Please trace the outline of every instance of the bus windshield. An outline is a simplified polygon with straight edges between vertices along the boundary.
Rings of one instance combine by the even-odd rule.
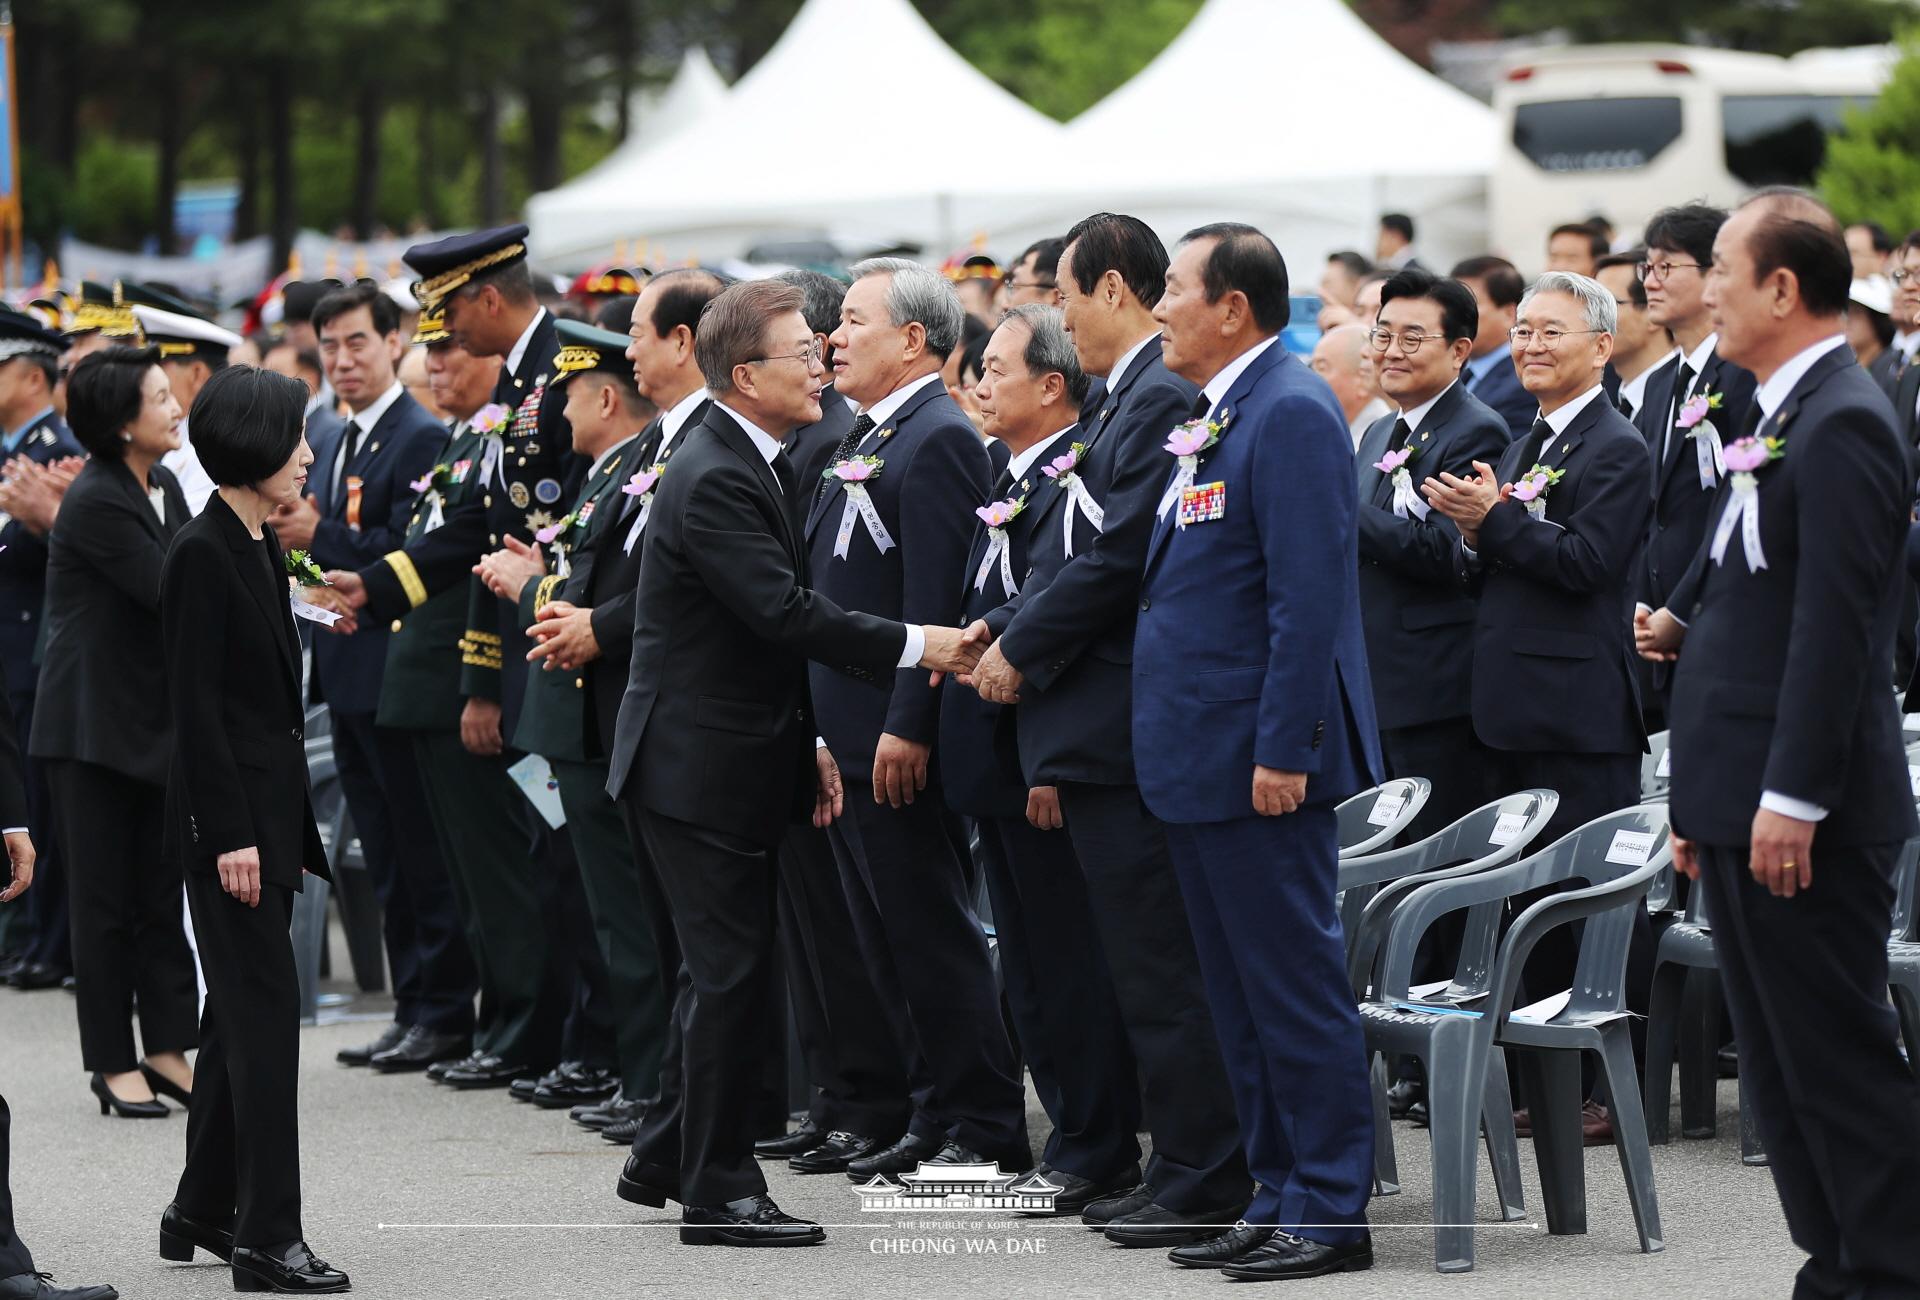
[[[1552,172],[1628,171],[1643,167],[1680,137],[1682,130],[1682,105],[1678,97],[1628,97],[1527,102],[1514,107],[1513,144],[1539,168]]]
[[[1724,142],[1727,171],[1751,188],[1778,184],[1805,185],[1813,178],[1824,158],[1827,135],[1843,127],[1846,107],[1870,103],[1870,97],[1854,97],[1792,94],[1784,95],[1727,95],[1723,101]]]

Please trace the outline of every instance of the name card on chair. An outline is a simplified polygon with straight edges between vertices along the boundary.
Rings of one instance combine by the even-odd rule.
[[[1661,753],[1656,765],[1655,772],[1656,779],[1670,779],[1672,768],[1672,750],[1670,746]]]
[[[1636,867],[1645,865],[1654,850],[1657,839],[1656,834],[1622,829],[1615,832],[1605,857],[1607,862]]]
[[[1367,817],[1368,824],[1382,827],[1390,825],[1399,814],[1406,803],[1406,795],[1398,791],[1389,791],[1381,794],[1376,800]]]
[[[1489,837],[1489,842],[1495,846],[1504,846],[1513,842],[1525,827],[1527,818],[1521,813],[1504,813],[1499,815]]]
[[[1910,789],[1915,799],[1920,799],[1920,765],[1909,764]]]

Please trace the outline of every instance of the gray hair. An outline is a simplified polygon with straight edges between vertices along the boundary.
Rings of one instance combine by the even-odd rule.
[[[897,328],[913,323],[920,323],[925,330],[928,350],[944,361],[959,343],[966,313],[952,284],[943,275],[906,258],[876,257],[855,263],[849,270],[855,282],[870,275],[885,274],[891,277],[886,302],[890,323]]]
[[[1517,313],[1523,316],[1531,299],[1542,293],[1565,293],[1581,302],[1587,328],[1612,335],[1617,331],[1618,305],[1610,290],[1591,277],[1564,271],[1549,271],[1541,275],[1523,295]]]
[[[839,326],[841,306],[848,286],[839,280],[822,272],[806,268],[794,268],[776,274],[773,278],[801,289],[805,298],[802,310],[811,331],[821,335],[832,335]]]
[[[1068,398],[1076,406],[1084,400],[1090,381],[1082,369],[1070,337],[1064,327],[1063,314],[1059,308],[1043,304],[1024,304],[1007,310],[1001,324],[1018,320],[1028,326],[1029,338],[1023,352],[1023,359],[1030,375],[1037,377],[1056,372],[1063,376]]]

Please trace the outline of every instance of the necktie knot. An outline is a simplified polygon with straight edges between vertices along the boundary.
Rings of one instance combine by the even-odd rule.
[[[1553,438],[1553,431],[1549,423],[1543,418],[1536,418],[1531,429],[1529,437],[1530,455],[1526,458],[1528,469],[1532,465],[1538,463],[1546,445]]]
[[[1412,441],[1413,431],[1403,416],[1396,419],[1391,438],[1389,450],[1394,451],[1403,450]]]
[[[829,462],[829,466],[839,463],[852,455],[861,443],[876,428],[876,423],[870,415],[863,413],[858,415],[846,435],[839,441]],[[824,476],[816,487],[812,500],[817,504],[827,490],[829,479]]]

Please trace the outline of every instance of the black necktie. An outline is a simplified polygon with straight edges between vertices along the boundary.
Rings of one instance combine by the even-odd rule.
[[[360,427],[355,420],[348,420],[343,433],[341,453],[337,463],[334,486],[335,496],[339,496],[347,468],[355,454],[361,433]]]
[[[784,496],[791,499],[793,495],[794,483],[794,470],[791,460],[783,447],[771,460],[770,464]]]
[[[1206,418],[1213,405],[1212,399],[1203,392],[1197,396],[1190,418],[1197,419]]]
[[[829,467],[835,465],[851,456],[858,446],[875,427],[875,421],[868,415],[863,413],[857,416],[853,426],[837,445],[828,463]],[[813,503],[817,504],[827,489],[829,478],[823,475],[813,495]]]
[[[1396,418],[1389,446],[1389,451],[1397,451],[1405,448],[1412,442],[1413,432],[1403,416]]]
[[[1684,359],[1678,369],[1670,410],[1670,415],[1662,450],[1663,463],[1671,451],[1673,444],[1673,433],[1674,427],[1688,398],[1688,394],[1696,374]]]
[[[1539,463],[1545,447],[1554,436],[1552,428],[1544,418],[1536,418],[1530,431],[1528,444],[1529,454],[1523,458],[1522,473]]]
[[[1634,413],[1631,401],[1622,394],[1616,400],[1616,406],[1622,415],[1631,420]]]

